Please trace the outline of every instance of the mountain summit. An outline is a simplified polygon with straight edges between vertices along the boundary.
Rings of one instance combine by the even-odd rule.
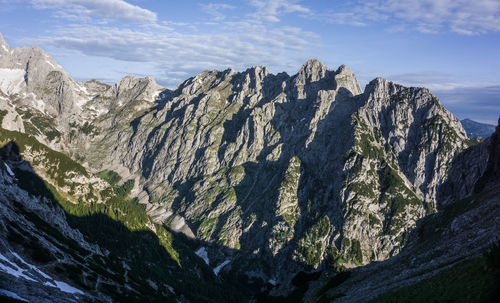
[[[9,46],[4,39],[3,35],[0,32],[0,52],[9,53],[10,53],[10,48]]]

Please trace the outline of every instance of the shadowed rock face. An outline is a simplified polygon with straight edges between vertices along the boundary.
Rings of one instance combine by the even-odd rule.
[[[37,138],[70,155],[95,171],[109,169],[120,173],[123,181],[132,179],[136,181],[130,197],[137,197],[155,220],[199,239],[231,248],[231,252],[217,248],[208,249],[211,262],[218,265],[227,259],[232,260],[224,269],[264,278],[286,278],[289,273],[306,268],[317,268],[332,263],[350,267],[385,259],[399,252],[416,221],[436,209],[437,188],[444,182],[453,157],[468,146],[468,139],[459,121],[443,108],[429,90],[422,88],[407,88],[379,78],[372,80],[362,92],[352,71],[344,65],[333,71],[316,60],[308,60],[296,75],[272,74],[264,67],[252,67],[243,72],[226,71],[206,71],[181,83],[174,91],[162,90],[151,78],[139,79],[129,76],[112,86],[94,81],[80,83],[49,72],[50,90],[63,91],[59,96],[61,112],[45,115],[28,106],[26,110],[38,117],[50,118],[59,135],[51,138],[36,125],[32,128],[33,117],[28,118],[17,109],[8,108],[11,122],[18,115],[16,127],[27,132],[38,132]]]
[[[118,198],[103,180],[87,172],[83,168],[63,154],[51,150],[25,134],[0,129],[0,251],[0,302],[12,296],[27,302],[153,302],[203,301],[208,302],[236,302],[245,300],[243,292],[235,289],[221,277],[217,278],[211,268],[196,258],[184,238],[175,237],[160,225],[155,225],[142,209],[132,203]]]
[[[489,144],[488,148],[489,154],[487,165],[485,171],[474,188],[475,192],[480,192],[494,184],[500,183],[500,117],[499,122],[494,133],[490,136],[489,140]]]
[[[456,200],[464,198],[474,193],[479,193],[500,182],[500,120],[495,132],[490,137],[476,145],[469,148],[455,158],[452,163],[446,182],[440,188],[439,199],[441,208]]]
[[[500,120],[495,132],[489,139],[467,149],[453,159],[447,181],[439,187],[439,212],[419,220],[417,228],[413,230],[405,247],[398,255],[381,262],[377,262],[345,272],[337,273],[330,269],[325,269],[321,278],[304,286],[301,295],[304,302],[323,302],[327,301],[352,302],[367,302],[381,296],[376,302],[414,300],[412,301],[434,300],[438,297],[443,300],[457,300],[465,296],[472,295],[485,302],[494,301],[498,296],[498,266],[493,260],[498,257],[498,242],[500,210],[500,167],[498,163],[500,153],[498,142],[500,131]],[[298,298],[294,293],[290,293],[289,288],[281,286],[271,290],[276,295],[289,294],[289,298]],[[473,290],[468,287],[472,276],[481,281],[481,285]],[[461,291],[457,286],[453,292],[447,292],[450,288],[450,284],[463,285],[465,289]]]

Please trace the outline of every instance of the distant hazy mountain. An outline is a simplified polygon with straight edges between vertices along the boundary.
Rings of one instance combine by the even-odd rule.
[[[476,138],[480,137],[484,139],[485,138],[489,137],[495,130],[495,126],[494,125],[481,123],[468,119],[465,119],[461,120],[462,125],[466,132],[468,136],[472,138]]]

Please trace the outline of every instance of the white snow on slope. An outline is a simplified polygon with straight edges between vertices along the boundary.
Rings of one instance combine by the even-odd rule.
[[[45,102],[42,100],[38,99],[36,95],[34,93],[30,93],[26,94],[27,93],[23,92],[23,98],[25,102],[26,102],[30,101],[31,107],[35,108],[40,111],[40,112],[45,113]]]
[[[153,102],[157,100],[157,99],[161,98],[161,94],[163,91],[163,89],[160,89],[155,92],[155,93],[151,95],[151,99],[146,101]]]
[[[7,164],[7,163],[4,162],[4,164],[6,168],[8,173],[13,177],[15,176],[15,175],[11,169]]]
[[[55,280],[54,281],[59,289],[64,292],[68,293],[77,294],[83,294],[83,292],[82,291],[67,284],[67,283]]]
[[[45,60],[47,64],[48,64],[53,68],[55,69],[57,67],[53,65],[49,60]]]
[[[19,296],[15,293],[4,289],[0,289],[0,295],[6,296],[14,299],[26,302],[30,302],[29,301]]]
[[[1,90],[8,95],[11,94],[18,93],[22,84],[24,83],[24,79],[25,71],[21,69],[12,69],[0,68],[0,90]]]
[[[2,45],[2,49],[3,48],[5,52],[9,52],[8,48],[4,45]]]
[[[79,83],[77,83],[77,89],[84,94],[88,95],[89,93],[87,89],[84,85],[82,85]]]
[[[21,269],[18,265],[8,259],[2,254],[0,252],[0,260],[1,260],[8,264],[9,265],[5,265],[1,263],[0,264],[0,270],[1,270],[16,277],[20,277],[25,279],[28,280],[36,282],[37,281],[28,276],[23,272],[26,270]]]
[[[209,260],[207,252],[205,248],[206,247],[202,247],[194,253],[204,260],[207,265],[209,265]]]
[[[76,106],[80,107],[80,108],[90,100],[91,98],[90,94],[85,86],[80,84],[81,83],[76,82],[75,84],[78,95],[75,101]]]
[[[27,263],[16,253],[11,251],[12,254],[25,265],[31,269],[35,271],[41,275],[45,278],[51,280],[52,280],[52,278],[46,274],[44,273],[35,266],[32,265]]]
[[[213,269],[214,272],[216,276],[219,274],[220,270],[230,262],[230,259],[228,259],[226,260]]]
[[[84,294],[82,291],[64,282],[56,280],[51,277],[43,272],[35,266],[26,262],[25,260],[16,253],[11,251],[12,254],[22,263],[27,267],[32,270],[36,272],[42,276],[49,281],[45,281],[42,285],[59,288],[63,292],[74,294]],[[8,259],[0,253],[0,260],[2,260],[9,264],[9,266],[4,265],[0,261],[0,270],[15,276],[24,278],[24,279],[36,282],[42,282],[40,281],[36,281],[34,276],[25,270],[21,269],[18,265]],[[28,274],[33,277],[25,275]]]

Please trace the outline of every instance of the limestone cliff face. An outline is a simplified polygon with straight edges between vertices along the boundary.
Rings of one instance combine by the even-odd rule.
[[[421,88],[407,88],[382,79],[374,79],[362,93],[352,72],[344,65],[334,72],[316,60],[310,60],[294,76],[270,74],[265,67],[255,67],[239,74],[231,70],[204,72],[181,84],[165,98],[132,122],[130,127],[115,133],[116,141],[101,141],[116,153],[101,161],[116,167],[126,167],[132,175],[140,175],[144,192],[138,196],[158,221],[169,223],[183,221],[172,225],[200,239],[229,247],[234,269],[265,276],[265,267],[269,265],[278,276],[284,263],[288,262],[290,270],[320,266],[330,262],[349,267],[385,259],[399,251],[417,220],[436,209],[437,188],[444,181],[454,155],[467,147],[468,139],[458,120],[442,107],[429,90]],[[215,263],[223,261],[225,257],[216,252],[212,252]]]
[[[74,149],[83,150],[89,146],[89,135],[97,135],[97,129],[92,125],[98,121],[103,128],[114,127],[122,121],[128,122],[131,116],[149,108],[164,89],[151,78],[138,79],[131,75],[126,77],[116,84],[112,86],[93,80],[86,82],[74,81],[57,62],[39,47],[11,49],[0,35],[0,101],[0,109],[8,111],[7,116],[2,125],[6,129],[23,131],[32,135],[42,142],[54,148],[70,152],[73,156]]]
[[[466,279],[479,269],[484,276],[489,275],[488,265],[476,265],[465,268],[463,264],[475,264],[489,257],[486,251],[492,251],[492,244],[498,242],[500,210],[500,166],[498,166],[499,151],[498,140],[500,132],[500,121],[495,133],[489,139],[467,149],[453,159],[447,180],[439,187],[438,212],[419,221],[418,225],[412,232],[404,249],[400,254],[382,262],[377,262],[342,273],[336,273],[327,267],[319,279],[309,285],[309,289],[302,298],[303,302],[323,302],[327,301],[354,302],[370,301],[382,295],[387,299],[399,301],[397,293],[407,295],[411,291],[405,291],[406,286],[431,285],[429,279],[434,279],[432,285],[438,287],[443,276],[450,276],[443,273],[453,268],[453,274],[458,273]],[[275,295],[289,294],[294,285],[282,285],[272,290]],[[419,292],[411,290],[412,299],[419,300],[426,291]],[[493,286],[486,286],[484,290],[474,292],[482,295]],[[449,288],[449,283],[442,283],[442,290]],[[289,296],[296,298],[295,293]]]
[[[78,83],[70,78],[59,64],[39,47],[11,49],[0,36],[0,73],[3,79],[2,91],[6,95],[12,97],[14,103],[18,106],[24,105],[36,108],[41,112],[51,115],[65,115],[71,112],[78,101]]]
[[[372,80],[362,92],[352,71],[344,65],[333,71],[316,60],[307,61],[296,75],[272,74],[264,67],[252,67],[243,72],[226,71],[206,71],[183,82],[174,91],[164,90],[150,78],[141,79],[127,77],[112,87],[92,80],[64,90],[87,97],[69,117],[61,114],[53,116],[60,134],[53,146],[65,151],[96,172],[105,169],[117,171],[125,180],[134,178],[136,185],[130,194],[142,203],[154,219],[188,235],[215,244],[208,251],[211,266],[230,260],[222,270],[232,270],[264,278],[279,278],[303,268],[316,268],[330,264],[351,267],[387,258],[398,253],[418,219],[436,210],[437,189],[445,180],[453,157],[468,146],[469,141],[459,121],[452,116],[427,89],[403,87],[380,78]],[[21,121],[32,121],[24,116]]]

